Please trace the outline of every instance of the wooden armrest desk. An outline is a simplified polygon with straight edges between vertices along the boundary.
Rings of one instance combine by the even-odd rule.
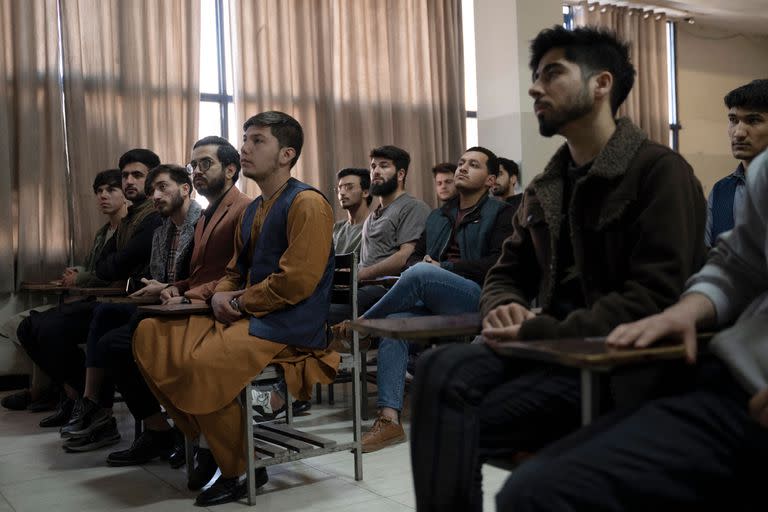
[[[202,303],[198,304],[192,303],[194,304],[150,305],[143,305],[138,307],[138,312],[143,315],[148,316],[181,316],[197,314],[212,314],[212,308],[207,304]]]
[[[502,356],[532,360],[579,369],[581,374],[581,398],[582,424],[589,424],[599,413],[600,378],[608,372],[621,366],[658,361],[681,360],[686,356],[681,342],[660,343],[644,349],[631,348],[627,349],[614,348],[605,344],[605,337],[501,342],[489,346]],[[427,343],[434,338],[448,336],[468,336],[478,334],[481,330],[481,320],[478,312],[472,314],[383,319],[359,319],[350,324],[353,329],[363,334]],[[713,333],[703,333],[698,336],[700,350],[711,338]]]
[[[141,305],[160,305],[160,298],[156,296],[150,296],[146,297],[142,296],[137,297],[123,296],[101,296],[96,298],[99,303],[106,303],[129,304],[140,306]]]
[[[684,359],[685,355],[683,345],[679,342],[662,342],[647,348],[616,348],[608,346],[605,342],[605,337],[501,342],[489,346],[502,356],[534,360],[579,369],[581,376],[581,412],[583,425],[589,424],[600,413],[600,380],[603,375],[619,367],[642,363]],[[711,332],[698,335],[699,347],[705,346],[712,336]]]
[[[31,293],[37,293],[43,295],[56,295],[59,306],[64,302],[64,297],[68,292],[69,289],[55,282],[36,283],[32,282],[22,282],[20,286],[20,291],[23,291]],[[47,299],[44,297],[44,303],[47,303]]]
[[[429,343],[433,338],[446,337],[469,336],[478,334],[481,330],[481,319],[479,313],[468,313],[459,315],[440,315],[403,318],[368,319],[360,318],[351,323],[351,327],[361,334],[400,339],[405,339],[416,342]]]
[[[366,280],[360,280],[358,284],[361,286],[383,286],[387,288],[390,288],[396,284],[399,279],[399,276],[383,276],[378,278]]]
[[[124,287],[74,287],[69,289],[69,294],[79,296],[109,297],[126,296],[126,291]]]

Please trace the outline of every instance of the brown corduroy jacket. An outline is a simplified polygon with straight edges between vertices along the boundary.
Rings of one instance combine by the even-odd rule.
[[[575,183],[567,215],[562,217],[563,171],[569,164],[570,156],[567,144],[558,150],[542,173],[533,179],[513,220],[514,233],[505,241],[500,259],[487,275],[481,298],[482,315],[501,304],[518,303],[527,307],[535,297],[544,313],[523,323],[519,332],[520,339],[536,339],[606,335],[617,325],[657,313],[677,301],[688,277],[703,265],[706,253],[704,243],[706,204],[701,186],[687,162],[669,148],[653,142],[627,119],[620,119],[614,134],[598,156],[587,174]],[[547,314],[555,290],[558,260],[557,252],[561,221],[569,222],[575,261],[586,306],[559,320]]]

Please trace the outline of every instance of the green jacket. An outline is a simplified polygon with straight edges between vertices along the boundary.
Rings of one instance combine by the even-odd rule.
[[[111,224],[107,223],[96,232],[92,248],[87,258],[84,266],[75,266],[78,271],[76,282],[76,286],[81,287],[95,287],[108,285],[109,283],[98,278],[95,273],[96,262],[100,259],[109,239],[107,236]],[[117,235],[115,231],[111,236]]]

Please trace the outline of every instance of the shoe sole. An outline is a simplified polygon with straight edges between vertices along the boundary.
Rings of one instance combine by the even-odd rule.
[[[119,435],[104,439],[99,441],[91,444],[80,446],[70,446],[64,445],[63,448],[66,452],[71,453],[77,453],[91,451],[104,447],[113,445],[119,443],[122,437],[118,434]]]
[[[160,457],[158,455],[157,457],[149,458],[138,460],[126,461],[112,460],[107,458],[106,462],[108,466],[113,467],[117,467],[138,466],[143,465],[152,461]]]
[[[394,445],[404,443],[407,439],[407,435],[403,434],[404,435],[393,438],[374,444],[362,445],[362,453],[369,453],[377,451],[386,447]]]

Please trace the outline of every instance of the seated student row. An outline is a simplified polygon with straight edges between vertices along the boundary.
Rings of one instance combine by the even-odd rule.
[[[621,102],[615,99],[628,91],[626,85],[627,71],[621,69],[621,63],[616,71],[609,66],[604,71],[589,78],[588,84],[593,90],[594,102],[586,113],[570,111],[565,121],[558,119],[558,108],[568,107],[568,103],[556,104],[559,99],[552,91],[546,91],[549,82],[556,82],[559,75],[573,73],[582,66],[577,59],[570,61],[567,54],[564,58],[558,50],[571,44],[576,47],[613,43],[599,38],[585,42],[592,33],[577,32],[585,41],[569,42],[556,31],[547,34],[556,44],[546,48],[546,37],[540,36],[546,51],[540,51],[538,61],[545,60],[541,75],[532,89],[532,94],[535,98],[543,135],[551,135],[558,132],[566,136],[568,148],[560,151],[549,168],[529,188],[521,211],[515,218],[515,234],[506,243],[505,253],[486,281],[483,297],[484,309],[487,313],[484,333],[489,337],[531,337],[560,336],[572,333],[588,334],[597,330],[603,332],[620,321],[641,317],[671,303],[682,288],[682,283],[701,260],[702,254],[697,252],[697,233],[703,234],[703,229],[692,229],[703,223],[696,215],[697,210],[704,210],[696,206],[701,191],[689,168],[679,156],[649,142],[635,129],[624,120],[611,127],[614,111]],[[566,403],[558,414],[566,413],[565,421],[553,420],[533,421],[537,414],[535,409],[517,413],[525,415],[525,422],[532,425],[557,424],[557,432],[549,433],[542,431],[533,433],[534,437],[521,432],[522,443],[500,448],[515,451],[527,443],[534,448],[572,427],[566,417],[572,412],[574,393],[573,379],[567,375],[553,375],[553,369],[536,370],[532,373],[525,368],[523,373],[512,382],[519,386],[527,386],[527,380],[533,379],[545,383],[553,389],[543,389],[540,399],[544,405],[553,397],[562,397]],[[604,212],[594,205],[611,205],[603,195],[611,197],[601,180],[612,180],[622,184],[614,190],[626,192],[626,176],[639,175],[645,170],[646,185],[656,187],[642,192],[649,194],[649,202],[638,212],[628,208]],[[396,231],[387,248],[391,252],[382,258],[373,242],[366,253],[366,234],[363,235],[363,269],[369,268],[367,277],[375,277],[377,272],[394,273],[388,271],[403,259],[404,253],[414,249],[416,238],[396,238],[400,234]],[[600,246],[595,233],[587,233],[595,226],[604,228],[612,222],[618,222],[628,228],[632,226],[643,234],[642,241],[622,239],[623,233],[611,232],[608,240],[619,253],[609,253],[608,257],[591,253]],[[396,201],[409,202],[402,192],[400,180],[403,188],[408,164],[390,174],[396,179],[394,195],[386,205],[387,194],[381,193],[380,214],[396,210],[387,208]],[[387,167],[397,160],[375,155],[372,151],[372,167],[373,185],[391,186],[392,177],[387,177]],[[473,148],[464,155],[465,164],[484,167],[486,178],[492,174],[492,156],[478,148]],[[600,114],[591,120],[595,140],[585,141],[569,139],[568,130],[585,127],[587,114]],[[533,318],[521,305],[537,291],[546,314]],[[661,254],[672,256],[671,260],[684,265],[673,274],[666,268],[659,269],[658,255],[649,253],[648,247]],[[643,231],[644,227],[658,222],[658,216],[654,217],[653,212],[667,212],[668,226],[657,226],[656,232]],[[459,255],[463,255],[457,229],[450,229],[450,243],[436,247],[459,249]],[[585,211],[579,223],[568,221],[575,205],[580,204]],[[678,238],[673,251],[667,236],[673,228],[681,228],[682,240]],[[589,195],[587,182],[594,182],[594,201],[585,200],[578,204],[577,198],[582,194]],[[444,271],[462,266],[451,265],[454,261],[446,260],[444,252],[434,259],[443,258],[439,265]],[[421,295],[416,297],[411,307],[426,307],[430,297]],[[479,356],[484,347],[457,347],[452,351],[457,358],[460,350],[475,351]],[[464,206],[474,207],[479,212],[479,201],[488,201],[484,190],[475,203],[465,201]],[[527,282],[515,283],[524,273],[515,270],[524,265],[529,269]],[[628,159],[644,149],[649,156],[630,163]],[[500,427],[518,422],[507,417],[496,418]],[[390,293],[402,292],[409,280],[404,278]],[[414,456],[414,466],[417,477],[417,497],[419,497],[419,460]],[[433,213],[437,227],[445,211],[452,212],[449,208]],[[455,215],[466,214],[461,208],[464,197],[457,199]],[[377,423],[394,423],[385,410]],[[429,224],[421,242],[427,248],[430,237]],[[413,268],[412,275],[429,267],[428,262]],[[372,254],[374,263],[365,266],[367,252]],[[380,148],[397,158],[396,148]],[[542,268],[538,284],[532,268]],[[612,313],[613,318],[601,317],[599,309]],[[613,76],[624,77],[625,83],[613,83]],[[554,271],[548,268],[548,260],[559,264]],[[475,481],[473,474],[464,480],[462,486]],[[614,218],[606,220],[599,216],[603,213],[613,214]],[[222,304],[221,314],[234,314]],[[652,290],[648,284],[652,284],[665,291]],[[603,282],[595,282],[599,270]],[[461,385],[460,379],[453,379],[452,385]],[[445,470],[456,470],[451,464],[446,464]],[[446,273],[440,282],[451,280]],[[632,214],[638,215],[632,219],[621,217]],[[620,256],[622,247],[629,258]],[[417,419],[414,417],[414,432],[417,432]],[[447,218],[452,222],[454,213],[448,213]],[[606,268],[613,270],[607,275],[602,271]],[[560,205],[571,204],[571,211]],[[377,234],[374,222],[371,235]],[[437,228],[434,237],[439,237],[441,231]],[[491,413],[503,412],[489,407]],[[464,179],[472,181],[468,171]],[[483,187],[487,187],[491,181],[483,181]],[[505,389],[505,397],[514,391]],[[409,227],[406,215],[403,226]],[[512,306],[495,306],[511,302]],[[527,258],[521,257],[526,251],[530,254]],[[507,442],[509,435],[507,431],[503,436]],[[578,165],[580,160],[591,165]],[[552,77],[546,78],[544,73],[552,73]],[[388,310],[384,314],[401,313]],[[434,258],[426,253],[425,260]],[[544,224],[549,224],[548,236]],[[418,211],[418,207],[411,206],[411,210]],[[448,358],[448,349],[442,353]],[[440,311],[427,307],[430,312]],[[380,289],[373,292],[383,295]],[[563,190],[558,191],[558,181]],[[680,203],[691,208],[681,208]],[[572,197],[568,202],[563,196]],[[620,57],[622,52],[614,48]],[[454,225],[461,226],[460,219]],[[414,450],[418,442],[414,438]],[[505,209],[498,207],[498,213]],[[536,264],[536,258],[543,258]]]

